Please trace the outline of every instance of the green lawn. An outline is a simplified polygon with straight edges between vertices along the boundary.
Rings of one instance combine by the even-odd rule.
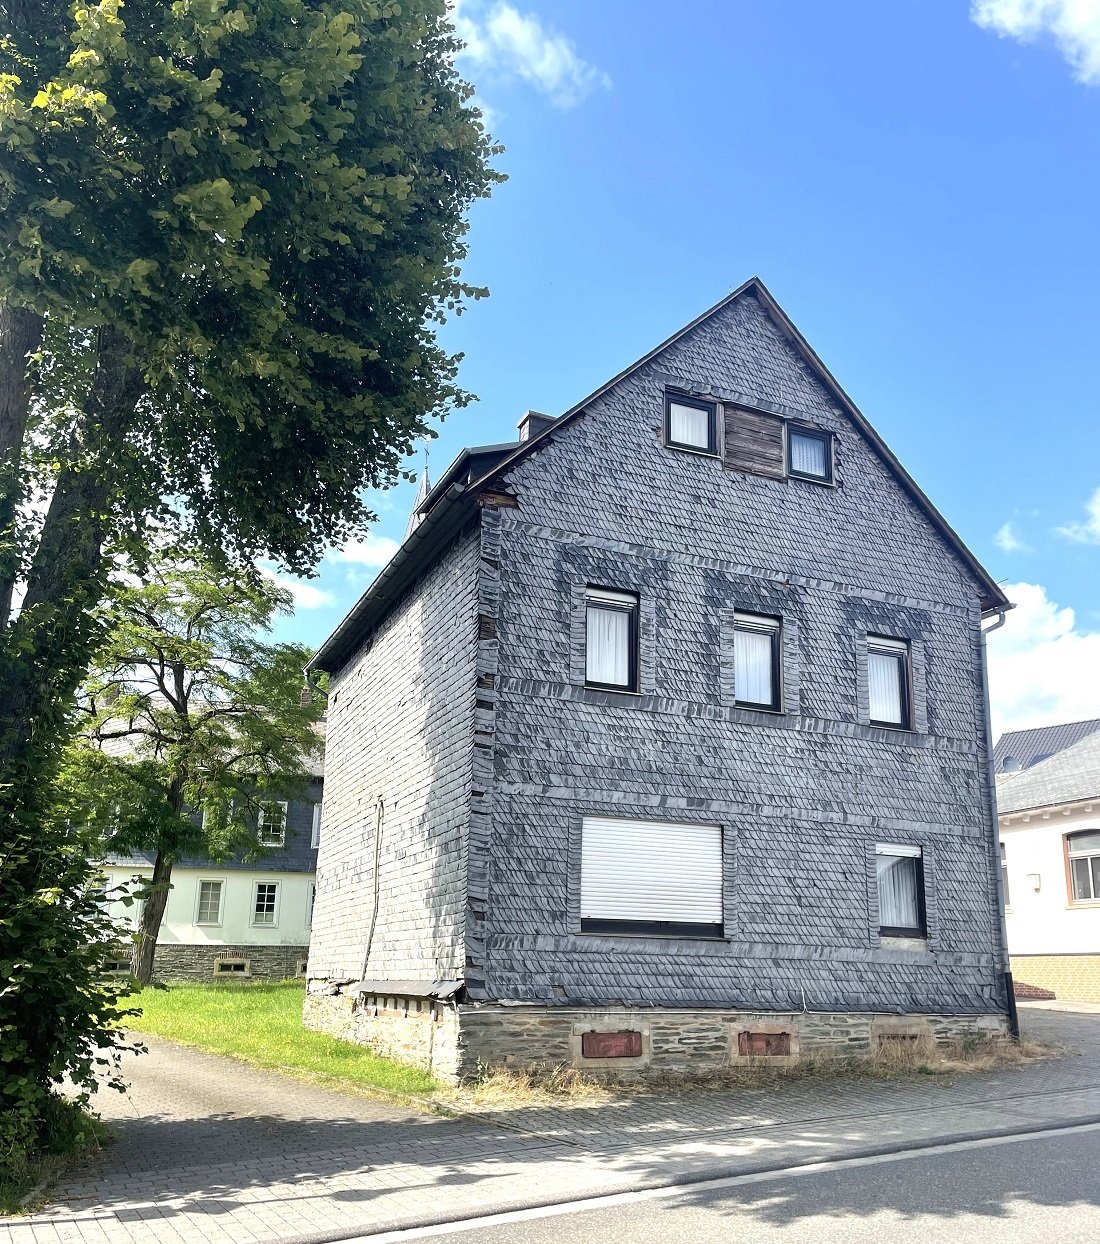
[[[126,1000],[128,1005],[140,1007],[142,1013],[127,1022],[132,1031],[159,1035],[170,1040],[306,1079],[344,1088],[377,1089],[424,1095],[439,1087],[427,1072],[374,1055],[367,1048],[307,1030],[300,1021],[305,987],[299,981],[271,983],[176,984],[165,989],[148,988]]]

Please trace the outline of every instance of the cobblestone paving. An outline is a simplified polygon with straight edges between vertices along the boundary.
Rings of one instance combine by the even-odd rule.
[[[842,1079],[797,1081],[767,1089],[643,1096],[597,1107],[525,1110],[452,1119],[334,1092],[158,1042],[134,1067],[132,1092],[102,1103],[118,1139],[69,1178],[47,1210],[0,1225],[2,1244],[198,1244],[227,1236],[243,1242],[331,1238],[702,1176],[818,1159],[969,1134],[1042,1127],[1100,1115],[1100,1016],[1029,1009],[1022,1016],[1025,1034],[1062,1045],[1065,1056],[1017,1070],[905,1083]]]

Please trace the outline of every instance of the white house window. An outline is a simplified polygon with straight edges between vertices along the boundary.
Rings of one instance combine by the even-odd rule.
[[[253,913],[252,924],[259,926],[273,926],[277,924],[277,909],[279,882],[256,882],[254,888]]]
[[[222,910],[223,882],[219,880],[199,880],[195,924],[200,925],[220,925],[222,921]]]
[[[310,883],[307,894],[307,901],[306,924],[308,928],[312,926],[314,908],[315,904],[316,888],[316,883]]]
[[[310,843],[311,849],[315,849],[319,848],[320,842],[320,832],[322,808],[322,804],[318,802],[313,804],[312,815],[311,841]]]
[[[666,444],[673,447],[690,449],[709,454],[717,454],[717,404],[678,396],[668,396],[666,404]]]
[[[788,471],[790,475],[828,483],[832,481],[832,453],[831,436],[827,432],[798,428],[788,425]]]
[[[780,646],[781,624],[778,618],[737,612],[734,617],[735,664],[734,679],[735,700],[738,705],[775,710],[780,708]]]
[[[1008,873],[1006,851],[1005,843],[1000,843],[1000,853],[1003,899],[1006,908],[1010,907],[1011,904]]]
[[[589,587],[586,592],[586,684],[597,687],[628,691],[637,691],[638,601],[637,595],[599,588]]]
[[[633,933],[663,936],[722,936],[723,930],[722,861],[722,833],[721,826],[588,817],[582,823],[581,880],[581,930],[592,933]]]
[[[909,661],[909,644],[904,641],[868,635],[867,645],[868,707],[870,724],[885,725],[908,729],[910,722]]]
[[[267,847],[281,847],[285,845],[286,822],[288,804],[285,802],[270,801],[260,804],[258,824],[258,837],[260,845]]]
[[[1087,902],[1100,901],[1100,832],[1092,831],[1067,836],[1067,845],[1070,870],[1072,902]]]
[[[921,848],[902,844],[880,844],[876,845],[876,863],[880,933],[884,936],[913,937],[926,937],[926,928],[923,860]]]

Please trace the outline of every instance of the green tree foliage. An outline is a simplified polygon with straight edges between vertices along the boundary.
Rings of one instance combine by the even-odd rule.
[[[436,343],[435,326],[481,292],[461,280],[466,210],[493,185],[492,146],[452,64],[456,47],[444,0],[0,0],[0,1033],[4,1080],[44,1093],[65,1065],[83,1074],[82,1053],[105,1010],[75,907],[83,856],[47,807],[59,754],[72,725],[73,698],[101,638],[99,604],[116,554],[141,562],[151,523],[178,522],[193,543],[237,561],[267,554],[296,571],[308,571],[326,542],[341,540],[370,521],[361,490],[393,482],[403,456],[436,416],[469,400],[455,383],[456,361]],[[17,963],[64,963],[38,994],[12,992],[7,973]]]
[[[105,581],[104,550],[119,542],[139,552],[146,522],[169,501],[198,541],[240,559],[266,553],[299,572],[309,569],[327,542],[341,540],[370,520],[361,490],[390,483],[430,419],[469,399],[455,384],[456,361],[436,343],[434,325],[481,293],[461,280],[466,209],[497,180],[488,163],[494,151],[451,61],[457,48],[443,0],[209,0],[64,3],[0,1],[0,152],[0,686],[0,781],[25,797],[36,744],[50,739],[96,639],[91,614]],[[41,529],[18,522],[19,508],[36,481],[53,494]],[[14,621],[8,607],[20,580],[27,594]]]
[[[193,559],[150,569],[142,580],[115,588],[103,610],[107,636],[79,699],[83,717],[82,731],[70,748],[61,779],[71,805],[83,808],[80,820],[99,829],[106,850],[152,852],[153,876],[136,896],[144,899],[132,960],[134,977],[145,984],[152,978],[156,943],[176,862],[187,853],[222,859],[239,852],[256,859],[264,852],[257,839],[257,814],[264,800],[287,798],[303,787],[311,757],[321,745],[317,727],[324,714],[324,694],[316,689],[303,696],[303,669],[311,653],[300,645],[266,642],[274,616],[289,609],[289,595],[258,574],[230,573]]]

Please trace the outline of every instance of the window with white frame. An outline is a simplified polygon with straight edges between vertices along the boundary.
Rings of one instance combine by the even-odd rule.
[[[1003,900],[1004,904],[1007,909],[1011,904],[1008,873],[1006,847],[1003,841],[1000,845],[1000,854]]]
[[[258,839],[261,846],[270,847],[280,847],[285,845],[287,802],[267,801],[260,804],[258,823]]]
[[[316,883],[310,883],[308,888],[307,895],[306,926],[311,928],[312,924],[316,893]]]
[[[904,844],[880,844],[876,844],[876,865],[880,934],[884,936],[911,937],[922,938],[926,936],[926,925],[923,857],[921,847]]]
[[[781,705],[781,623],[779,618],[737,612],[734,616],[734,687],[736,704],[740,705],[778,711]]]
[[[832,483],[832,437],[828,432],[787,425],[788,473],[792,476],[828,483]]]
[[[723,932],[722,835],[721,826],[596,817],[584,817],[582,827],[580,916],[582,933],[632,933],[665,936],[721,936]]]
[[[206,879],[199,879],[195,923],[199,925],[220,925],[222,921],[223,884],[222,880]]]
[[[717,403],[669,394],[666,399],[665,441],[668,446],[692,450],[713,455],[718,453],[718,434]]]
[[[1071,887],[1070,894],[1071,902],[1100,902],[1100,831],[1090,831],[1070,835],[1066,838]]]
[[[622,691],[638,691],[638,627],[639,599],[636,594],[589,586],[586,590],[586,646],[585,679],[587,685]]]
[[[258,926],[273,926],[277,925],[279,882],[256,882],[254,888],[252,924]]]
[[[311,849],[315,849],[319,848],[320,842],[320,833],[322,809],[322,805],[319,801],[313,804],[312,815],[312,820],[311,839],[310,843]]]
[[[868,714],[870,723],[906,729],[910,727],[910,668],[909,645],[907,641],[877,636],[867,636],[867,649]]]

